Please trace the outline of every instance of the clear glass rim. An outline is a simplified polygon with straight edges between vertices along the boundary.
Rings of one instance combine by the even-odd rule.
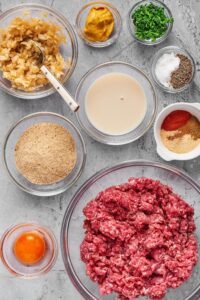
[[[87,150],[86,149],[85,143],[81,134],[79,130],[70,120],[59,114],[51,112],[36,112],[38,113],[33,113],[26,116],[20,119],[12,125],[7,134],[4,141],[3,146],[3,164],[9,176],[18,188],[32,195],[39,196],[47,197],[50,196],[54,196],[62,193],[69,189],[80,177],[83,171],[86,161]],[[79,172],[72,182],[68,185],[55,191],[45,192],[38,191],[31,189],[29,189],[21,185],[13,176],[8,167],[6,157],[6,151],[7,143],[9,139],[10,135],[17,126],[22,122],[29,119],[40,116],[46,116],[44,115],[50,116],[54,116],[60,118],[69,124],[71,125],[76,132],[79,138],[83,148],[83,159]]]
[[[140,5],[144,3],[156,3],[160,6],[164,7],[164,8],[167,12],[170,18],[172,18],[173,17],[171,12],[167,5],[164,3],[158,0],[142,0],[131,6],[133,7],[129,10],[128,17],[128,27],[131,34],[133,38],[141,44],[151,46],[159,44],[164,41],[168,37],[171,32],[173,27],[173,23],[169,23],[167,29],[167,30],[164,35],[159,38],[157,38],[154,42],[152,41],[138,39],[135,35],[133,28],[134,25],[133,24],[131,16],[134,10]]]
[[[66,72],[65,76],[62,81],[63,84],[70,78],[73,73],[77,63],[78,55],[78,44],[75,32],[72,26],[66,18],[58,11],[57,10],[46,5],[34,3],[20,3],[22,4],[15,5],[8,9],[2,12],[0,12],[0,21],[11,13],[15,11],[17,9],[24,8],[25,10],[31,8],[36,8],[46,10],[57,16],[65,25],[65,29],[67,30],[70,37],[71,42],[73,51],[71,59],[72,64],[71,62],[70,68],[68,72]],[[41,92],[34,96],[34,92],[29,93],[21,91],[22,90],[13,90],[12,88],[8,88],[0,82],[0,88],[5,92],[15,97],[28,100],[34,99],[38,99],[46,97],[55,93],[57,91],[52,87],[51,86],[48,90]]]
[[[188,51],[182,47],[180,47],[173,45],[169,45],[171,46],[167,46],[160,49],[158,51],[153,57],[151,64],[151,76],[156,84],[163,90],[166,92],[173,94],[179,93],[184,91],[190,87],[193,81],[196,74],[196,65],[194,59]],[[179,51],[185,54],[191,61],[193,68],[193,72],[192,76],[190,80],[186,85],[179,89],[170,89],[162,85],[157,78],[155,74],[155,67],[156,63],[160,57],[161,55],[170,50]]]
[[[91,1],[82,7],[78,13],[76,19],[76,23],[75,21],[77,32],[80,38],[88,45],[92,47],[99,48],[107,47],[114,43],[118,38],[121,32],[122,28],[122,19],[120,14],[117,8],[112,4],[106,1]],[[86,39],[82,33],[82,29],[80,27],[80,17],[84,10],[93,5],[99,5],[97,4],[101,4],[106,6],[110,8],[115,12],[118,24],[117,27],[118,25],[117,31],[115,35],[104,42],[93,42]]]
[[[93,175],[79,188],[70,201],[68,206],[65,212],[62,224],[60,237],[60,241],[62,257],[66,270],[71,281],[80,294],[82,295],[84,299],[91,300],[100,300],[92,295],[88,289],[82,284],[75,271],[71,260],[68,245],[68,236],[69,226],[71,219],[72,214],[77,204],[80,200],[82,196],[89,187],[95,182],[99,179],[112,172],[120,169],[132,166],[147,166],[159,168],[164,170],[173,172],[175,174],[180,176],[190,184],[200,193],[200,185],[189,175],[185,172],[176,167],[169,164],[144,160],[134,160],[130,161],[127,161],[107,167],[97,172]],[[200,284],[194,289],[191,295],[181,300],[191,300],[197,293],[200,289]]]
[[[25,279],[33,279],[43,275],[47,273],[52,269],[56,262],[58,255],[58,245],[57,240],[54,233],[49,229],[45,226],[39,224],[35,222],[29,222],[25,223],[20,223],[16,225],[12,225],[4,232],[2,238],[1,236],[0,246],[1,258],[3,263],[6,268],[12,275]],[[48,264],[40,270],[40,271],[33,274],[29,274],[27,275],[19,272],[19,273],[12,269],[4,257],[3,252],[4,241],[7,236],[8,235],[12,232],[19,228],[26,226],[32,226],[43,231],[48,234],[49,237],[54,247],[51,258]]]
[[[77,98],[79,98],[77,96],[79,93],[85,80],[90,74],[103,67],[110,66],[118,64],[127,66],[137,71],[145,77],[145,78],[149,83],[151,87],[153,92],[154,104],[154,108],[151,120],[149,121],[148,125],[141,133],[138,137],[130,138],[124,141],[111,142],[111,141],[104,140],[104,141],[100,138],[96,137],[93,133],[92,135],[89,130],[84,126],[79,117],[79,112],[77,112],[76,117],[79,124],[82,129],[93,139],[101,143],[109,145],[116,146],[128,144],[137,140],[143,136],[151,127],[156,117],[157,112],[158,108],[158,101],[156,91],[151,81],[147,75],[139,68],[129,63],[124,62],[120,61],[113,61],[109,62],[106,62],[98,65],[88,70],[83,76],[79,82],[76,89],[75,96],[76,101],[79,102]],[[103,134],[105,135],[103,136],[107,136],[111,137],[112,135]],[[121,135],[118,135],[119,139]],[[129,133],[131,132],[127,133],[128,134],[131,134]],[[125,134],[123,136],[127,135]]]

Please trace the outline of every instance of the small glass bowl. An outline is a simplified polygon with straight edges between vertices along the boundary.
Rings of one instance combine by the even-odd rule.
[[[164,3],[157,0],[150,0],[152,1],[147,0],[143,0],[139,2],[138,2],[133,6],[129,12],[128,17],[128,26],[131,34],[134,38],[136,40],[140,43],[144,45],[154,45],[158,44],[162,42],[167,38],[171,31],[173,27],[173,23],[169,23],[166,31],[165,34],[158,38],[154,41],[150,40],[142,40],[136,37],[135,32],[135,27],[133,23],[132,15],[134,12],[134,11],[138,9],[140,5],[144,5],[146,4],[153,3],[153,4],[164,8],[165,15],[169,18],[172,18],[172,14],[170,10]]]
[[[162,48],[157,52],[153,58],[151,68],[151,74],[153,79],[158,86],[166,92],[172,93],[176,93],[181,92],[187,89],[191,84],[194,78],[196,72],[196,68],[194,59],[192,57],[185,49],[175,46],[168,46],[163,48]],[[189,58],[192,64],[192,69],[193,67],[192,74],[190,81],[185,85],[182,88],[176,89],[166,87],[160,83],[155,73],[156,65],[161,56],[167,53],[172,53],[172,52],[176,54],[180,54],[184,55]]]
[[[79,131],[73,124],[73,123],[61,115],[49,112],[40,112],[38,113],[30,114],[21,119],[11,127],[6,137],[3,150],[4,151],[3,156],[5,165],[8,173],[15,184],[24,191],[37,196],[51,196],[59,194],[65,191],[73,185],[77,180],[80,176],[82,172],[85,165],[86,155],[86,150],[84,141]],[[41,123],[42,122],[46,122],[55,123],[64,127],[70,132],[74,139],[76,144],[77,154],[77,159],[76,164],[74,168],[71,173],[62,180],[58,182],[52,184],[46,185],[40,185],[34,184],[30,182],[24,177],[20,174],[16,167],[14,155],[15,146],[18,140],[25,130],[29,127],[35,124]]]
[[[132,65],[124,62],[113,61],[101,64],[89,70],[83,77],[79,83],[76,91],[75,100],[79,103],[80,107],[76,115],[79,123],[85,132],[95,140],[105,144],[114,145],[120,145],[127,144],[136,140],[146,133],[151,126],[155,118],[157,110],[157,100],[154,88],[151,82],[144,72]],[[147,110],[144,118],[140,124],[136,128],[129,132],[124,134],[118,135],[110,135],[102,132],[95,128],[89,120],[86,113],[85,104],[85,100],[88,89],[89,89],[94,81],[103,76],[111,73],[119,73],[128,75],[137,80],[145,92],[147,104]]]
[[[51,270],[55,263],[58,255],[58,251],[57,242],[53,232],[46,228],[37,224],[29,223],[25,223],[23,224],[19,224],[8,229],[3,235],[1,242],[1,249],[2,261],[5,266],[14,276],[21,277],[25,279],[35,278],[49,272]],[[13,250],[14,243],[17,238],[22,234],[31,231],[36,231],[44,238],[46,246],[46,251],[45,255],[38,263],[31,265],[25,265],[19,262],[15,256]]]
[[[79,37],[88,45],[97,48],[101,48],[109,46],[115,42],[118,38],[120,34],[122,27],[122,22],[121,17],[119,12],[114,5],[104,1],[92,1],[82,7],[82,8],[79,12],[76,19],[76,27]],[[88,40],[85,34],[84,33],[84,28],[87,16],[90,10],[93,6],[99,7],[103,6],[108,8],[112,13],[115,21],[114,30],[109,39],[103,42],[95,42]]]
[[[0,28],[4,28],[8,27],[12,20],[18,17],[23,19],[38,18],[43,20],[47,22],[51,22],[58,25],[61,29],[62,34],[66,37],[67,43],[62,43],[61,48],[61,53],[65,61],[69,61],[69,67],[64,70],[63,76],[61,80],[62,83],[66,82],[71,76],[75,68],[77,62],[78,56],[78,46],[76,36],[74,31],[72,27],[66,18],[59,12],[55,10],[50,7],[44,5],[31,3],[22,3],[11,8],[0,14]],[[17,89],[11,87],[11,82],[3,78],[1,71],[0,74],[0,88],[7,93],[19,98],[26,99],[26,100],[33,99],[37,99],[45,97],[54,93],[55,90],[50,83],[42,87],[30,92],[24,91]]]

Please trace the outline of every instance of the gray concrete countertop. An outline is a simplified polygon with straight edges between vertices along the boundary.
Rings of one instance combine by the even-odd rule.
[[[97,64],[113,60],[120,60],[137,65],[148,73],[150,69],[150,60],[156,51],[162,47],[169,45],[176,45],[184,47],[192,54],[196,62],[197,70],[195,81],[189,90],[177,95],[171,95],[163,92],[156,88],[159,104],[159,111],[168,104],[178,101],[200,102],[200,27],[200,0],[164,0],[171,10],[175,18],[174,28],[168,39],[160,45],[151,47],[140,45],[132,39],[126,24],[127,13],[136,0],[112,0],[113,4],[117,5],[122,16],[123,21],[123,30],[119,39],[116,44],[106,49],[98,50],[85,46],[78,37],[79,57],[76,69],[72,77],[67,84],[70,91],[74,95],[77,84],[85,72]],[[162,161],[156,154],[152,128],[147,134],[135,143],[119,147],[113,147],[99,144],[83,133],[88,152],[87,162],[82,176],[72,188],[63,194],[55,197],[42,198],[31,196],[21,191],[11,182],[6,173],[0,161],[0,237],[11,224],[29,221],[35,221],[50,227],[55,233],[59,242],[61,224],[65,210],[72,196],[82,183],[97,171],[106,166],[126,160],[146,158],[155,161]],[[14,277],[10,275],[1,263],[0,265],[0,300],[56,300],[60,299],[75,300],[82,299],[71,283],[65,271],[60,252],[56,265],[49,274],[38,279],[25,281]],[[76,123],[75,118],[63,102],[59,95],[55,94],[41,100],[23,100],[17,99],[0,91],[0,144],[1,150],[6,133],[11,125],[20,118],[30,113],[41,111],[50,111],[62,114]],[[74,26],[76,14],[83,4],[89,2],[85,0],[40,0],[32,2],[50,5],[64,14]],[[173,162],[173,164],[186,171],[195,179],[200,181],[200,158],[187,162]],[[23,0],[0,0],[0,7],[3,11],[13,5],[28,2]]]

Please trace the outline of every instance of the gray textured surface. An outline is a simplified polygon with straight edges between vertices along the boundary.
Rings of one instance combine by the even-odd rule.
[[[78,82],[83,74],[90,68],[99,63],[111,60],[120,60],[135,64],[149,73],[149,61],[154,53],[163,46],[170,45],[177,45],[185,47],[195,58],[197,65],[197,72],[194,84],[188,91],[178,95],[172,95],[166,94],[157,89],[159,104],[159,110],[168,104],[178,101],[200,102],[200,96],[200,60],[199,56],[200,50],[200,0],[168,0],[164,1],[171,9],[175,18],[174,28],[169,38],[163,43],[155,47],[147,47],[139,45],[133,41],[128,31],[126,23],[127,13],[130,8],[136,1],[132,0],[111,0],[118,6],[124,21],[122,34],[116,44],[106,49],[96,50],[86,47],[79,39],[79,58],[77,67],[68,85],[70,91],[74,94]],[[82,176],[75,186],[61,196],[45,198],[39,198],[31,196],[22,192],[15,187],[7,176],[1,162],[0,167],[0,187],[1,195],[0,200],[1,204],[0,213],[0,236],[9,225],[32,220],[48,226],[54,231],[59,241],[60,229],[63,215],[71,197],[81,184],[96,171],[106,166],[125,160],[143,158],[158,161],[162,160],[156,154],[152,128],[146,135],[137,142],[121,147],[111,147],[102,145],[93,141],[83,133],[88,151],[87,164]],[[76,300],[82,299],[71,284],[65,272],[60,253],[59,258],[54,268],[48,275],[38,279],[27,281],[13,278],[1,264],[0,266],[0,300],[55,300],[59,299]],[[57,94],[39,101],[28,101],[16,99],[0,91],[0,144],[1,148],[6,133],[12,123],[27,114],[38,111],[53,111],[64,115],[75,121],[73,116]],[[59,10],[74,24],[76,13],[86,1],[78,0],[38,0],[37,2],[50,5]],[[192,161],[173,163],[188,172],[191,176],[200,181],[200,158]],[[2,11],[10,6],[29,1],[11,0],[0,0]]]

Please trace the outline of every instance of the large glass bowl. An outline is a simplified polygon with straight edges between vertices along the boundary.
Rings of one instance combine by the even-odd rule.
[[[79,103],[80,107],[77,112],[76,116],[80,125],[86,133],[94,139],[102,143],[112,145],[120,145],[127,144],[134,141],[138,139],[146,133],[151,126],[155,118],[157,110],[157,100],[155,90],[150,80],[146,74],[141,70],[133,65],[124,62],[116,61],[112,61],[101,64],[89,70],[83,77],[78,85],[76,92],[75,99]],[[118,135],[113,135],[104,133],[95,128],[88,118],[85,105],[85,101],[87,93],[93,82],[101,77],[111,73],[119,73],[131,76],[134,79],[138,82],[144,91],[146,97],[147,107],[146,113],[141,123],[135,128],[129,132],[124,134]]]
[[[161,181],[162,183],[167,184],[172,187],[174,191],[183,197],[195,210],[196,236],[199,244],[200,240],[200,186],[190,177],[185,173],[176,168],[169,165],[154,162],[142,161],[134,161],[130,162],[125,162],[115,166],[102,170],[93,176],[80,188],[71,201],[66,211],[62,225],[61,236],[61,240],[62,254],[65,267],[72,282],[83,297],[84,299],[91,300],[112,300],[116,299],[116,295],[113,294],[105,297],[99,294],[98,285],[90,280],[90,279],[85,272],[85,265],[80,258],[80,245],[84,237],[83,223],[84,219],[82,211],[86,204],[91,200],[101,191],[110,186],[127,182],[129,177],[146,177]],[[177,289],[170,289],[164,299],[167,300],[189,300],[197,299],[197,293],[200,292],[200,259],[198,264],[194,267],[192,277]]]
[[[78,54],[78,48],[76,36],[72,27],[66,18],[59,12],[47,6],[39,4],[27,3],[28,4],[23,3],[16,6],[0,14],[0,29],[8,27],[12,20],[16,18],[16,17],[20,17],[24,19],[37,18],[41,19],[48,22],[51,22],[58,25],[61,29],[62,34],[66,37],[67,42],[62,44],[60,49],[63,57],[65,61],[69,62],[68,67],[64,70],[64,74],[61,80],[64,83],[69,79],[73,72],[77,62]],[[26,99],[36,99],[45,97],[55,92],[55,91],[51,84],[48,84],[36,90],[31,92],[27,92],[16,89],[11,87],[11,82],[3,78],[1,71],[0,74],[0,88],[6,92],[16,97]]]

